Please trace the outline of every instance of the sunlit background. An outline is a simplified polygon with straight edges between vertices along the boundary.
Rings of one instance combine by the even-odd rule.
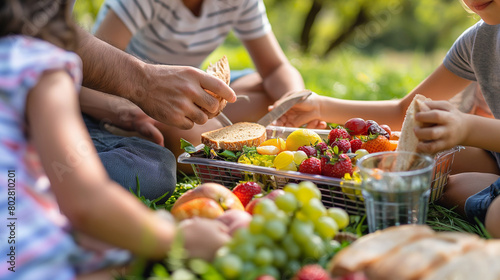
[[[348,99],[381,100],[402,97],[418,84],[440,64],[446,52],[460,34],[480,19],[464,10],[459,0],[352,0],[348,1],[326,0],[264,0],[274,32],[290,61],[303,75],[307,87],[319,94]],[[204,66],[210,61],[216,60],[223,54],[227,55],[232,69],[253,68],[251,60],[242,46],[234,36],[230,35],[226,43],[210,56]],[[75,8],[76,19],[85,29],[90,29],[103,0],[77,0]]]

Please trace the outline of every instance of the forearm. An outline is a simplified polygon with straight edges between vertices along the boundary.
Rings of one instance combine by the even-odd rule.
[[[282,97],[286,93],[293,90],[300,90],[305,88],[304,82],[302,77],[299,71],[287,62],[282,64],[268,75],[268,76],[263,78],[263,85],[265,90],[269,93],[271,98],[275,101]]]
[[[147,67],[145,63],[128,54],[97,38],[90,34],[86,31],[78,27],[79,43],[76,53],[82,58],[83,64],[83,85],[90,88],[115,95],[120,96],[133,101],[140,97],[144,91],[144,86],[147,81],[147,77],[143,68]]]
[[[82,87],[79,97],[80,105],[82,112],[89,115],[98,120],[100,120],[114,124],[121,124],[123,120],[122,119],[122,114],[127,114],[128,108],[137,106],[126,99],[97,91],[84,87]]]
[[[500,152],[500,120],[482,117],[480,116],[462,113],[465,117],[464,118],[465,122],[462,127],[467,130],[466,136],[462,143],[456,143],[465,146],[471,146],[480,148],[491,151]]]

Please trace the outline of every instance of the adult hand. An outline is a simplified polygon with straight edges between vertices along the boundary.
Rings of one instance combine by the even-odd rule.
[[[318,99],[319,96],[315,93],[312,93],[307,99],[302,102],[295,105],[276,121],[276,125],[280,126],[299,127],[305,124],[307,128],[316,129],[323,129],[327,127],[326,122],[319,119],[320,109],[321,105]],[[281,99],[285,98],[289,95],[294,93],[290,92],[280,98]],[[280,99],[274,103],[276,104],[280,103]],[[270,111],[274,106],[274,105],[269,107]]]
[[[143,92],[130,96],[130,100],[136,104],[148,115],[160,122],[183,129],[188,129],[192,128],[194,124],[205,124],[207,120],[216,116],[222,108],[220,102],[205,91],[205,89],[209,90],[230,102],[236,102],[236,96],[233,90],[221,80],[210,75],[196,68],[185,66],[173,66],[155,65],[145,64],[144,69],[147,78],[143,86]]]
[[[200,258],[209,261],[213,260],[216,252],[220,247],[229,242],[231,238],[228,233],[228,227],[219,221],[195,217],[190,219],[184,220],[180,223],[179,227],[184,239],[184,246],[188,253],[190,258]]]
[[[467,114],[461,112],[448,101],[425,101],[424,105],[428,106],[427,110],[419,112],[415,116],[416,121],[423,123],[423,126],[414,128],[415,134],[420,141],[416,149],[421,152],[433,154],[453,147],[464,142],[468,134],[466,123]]]

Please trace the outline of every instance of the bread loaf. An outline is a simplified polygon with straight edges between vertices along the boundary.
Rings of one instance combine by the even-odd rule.
[[[241,151],[244,146],[254,147],[259,145],[266,140],[267,136],[266,128],[260,124],[245,122],[241,122],[208,132],[202,133],[201,138],[201,142],[207,146],[215,150],[220,150]]]
[[[228,86],[230,82],[230,70],[228,61],[226,56],[224,56],[214,64],[209,64],[206,71],[209,74],[220,79],[226,83]],[[220,114],[220,112],[224,109],[227,104],[227,101],[221,97],[214,93],[209,90],[204,90],[214,97],[218,99],[220,103],[218,112],[216,115]]]

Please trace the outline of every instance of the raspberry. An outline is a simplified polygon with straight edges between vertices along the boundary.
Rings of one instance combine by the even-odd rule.
[[[335,128],[331,130],[328,137],[329,143],[331,143],[333,142],[337,139],[350,139],[350,135],[348,131],[344,128]]]
[[[332,148],[336,146],[337,146],[339,150],[339,152],[346,153],[351,149],[351,145],[349,139],[337,139],[334,141],[329,143]]]
[[[255,195],[262,193],[262,189],[260,185],[258,183],[249,181],[250,182],[246,182],[238,184],[232,191],[240,200],[242,204],[244,207],[252,200]]]
[[[315,157],[317,155],[317,151],[314,147],[310,146],[302,146],[298,148],[298,151],[302,151],[305,152],[308,157]]]
[[[305,160],[300,164],[299,168],[299,172],[301,172],[311,174],[316,174],[321,175],[321,160],[317,158],[313,157],[312,157]]]
[[[351,152],[355,152],[359,149],[360,149],[363,143],[362,140],[355,138],[357,139],[353,139],[350,141],[351,147]]]

